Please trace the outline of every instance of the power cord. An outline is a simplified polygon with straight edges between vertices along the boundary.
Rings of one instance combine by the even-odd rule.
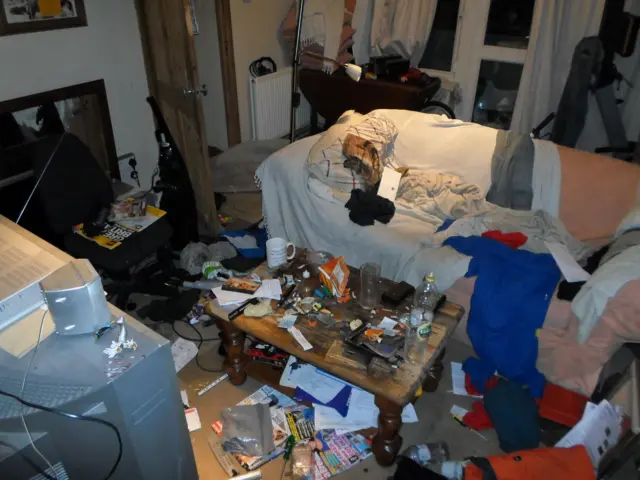
[[[122,438],[119,431],[115,425],[108,421],[84,415],[67,412],[50,407],[48,407],[30,402],[23,399],[18,396],[0,389],[0,395],[3,395],[13,399],[28,407],[55,414],[64,417],[73,419],[101,424],[113,430],[117,437],[118,443],[118,454],[115,462],[105,479],[108,480],[114,473],[120,463],[123,451],[123,447]]]
[[[183,322],[194,330],[198,337],[199,338],[190,338],[185,336],[178,332],[175,326],[176,322],[174,321],[172,324],[172,329],[179,337],[193,342],[197,342],[197,352],[195,358],[197,366],[204,371],[212,373],[220,373],[225,371],[225,368],[215,369],[210,369],[202,366],[199,359],[200,349],[204,342],[213,341],[218,341],[222,340],[219,337],[215,338],[204,338],[198,329],[192,324],[185,320],[180,320],[180,322]]]
[[[105,479],[108,480],[114,473],[121,460],[123,450],[122,439],[120,433],[115,425],[108,421],[79,414],[75,414],[29,402],[23,399],[27,378],[38,349],[42,336],[44,321],[48,312],[48,308],[44,312],[42,317],[37,340],[33,354],[30,359],[24,374],[20,392],[20,396],[10,393],[0,389],[0,394],[13,399],[25,406],[69,418],[97,423],[101,424],[113,429],[117,437],[119,446],[117,459]],[[20,412],[21,421],[33,449],[47,465],[55,475],[55,480],[60,480],[59,476],[51,463],[38,449],[35,444],[24,417],[24,407]]]
[[[43,328],[45,318],[48,312],[48,307],[42,315],[40,327],[35,347],[24,373],[23,380],[21,386],[20,395],[21,399],[24,395],[27,378],[33,362],[36,356],[39,344],[40,344]],[[56,480],[60,480],[52,464],[40,451],[36,446],[28,427],[24,415],[24,408],[20,408],[20,414],[21,422],[30,442],[32,448],[47,465],[54,474]]]
[[[4,446],[10,449],[15,453],[21,457],[24,461],[30,465],[32,469],[42,476],[49,480],[56,480],[57,476],[55,478],[47,473],[32,460],[19,449],[13,445],[7,442],[0,440],[0,445]],[[55,469],[54,472],[55,475]]]

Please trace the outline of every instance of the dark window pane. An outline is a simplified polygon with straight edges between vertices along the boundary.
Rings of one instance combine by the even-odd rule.
[[[489,12],[486,34],[484,44],[488,45],[523,49],[527,49],[530,34],[535,0],[492,0]]]
[[[483,60],[481,64],[475,98],[472,122],[501,129],[509,129],[517,97],[518,90],[523,68],[523,65],[503,62]]]
[[[439,0],[436,11],[432,28],[423,57],[419,63],[419,67],[445,71],[450,71],[452,66],[458,20],[458,13],[460,5],[460,0]]]

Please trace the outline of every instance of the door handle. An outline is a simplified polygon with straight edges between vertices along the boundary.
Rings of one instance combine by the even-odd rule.
[[[200,88],[196,88],[186,87],[183,88],[183,95],[185,96],[194,95],[198,95],[207,96],[208,94],[208,88],[206,84],[203,84]]]

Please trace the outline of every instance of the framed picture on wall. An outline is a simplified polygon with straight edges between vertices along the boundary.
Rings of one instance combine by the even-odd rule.
[[[0,0],[0,36],[35,32],[85,26],[87,22],[84,0]]]

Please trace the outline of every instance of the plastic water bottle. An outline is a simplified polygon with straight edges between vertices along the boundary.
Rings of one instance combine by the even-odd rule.
[[[422,466],[426,466],[429,464],[439,464],[445,462],[449,459],[449,450],[448,445],[444,442],[435,442],[433,443],[429,443],[414,445],[409,447],[403,451],[400,455],[401,456],[409,458]]]
[[[413,305],[411,311],[411,331],[408,337],[409,340],[406,346],[407,355],[408,359],[420,364],[428,353],[428,341],[431,333],[434,314],[434,309],[438,301],[439,297],[435,281],[435,274],[429,273],[415,291]]]

